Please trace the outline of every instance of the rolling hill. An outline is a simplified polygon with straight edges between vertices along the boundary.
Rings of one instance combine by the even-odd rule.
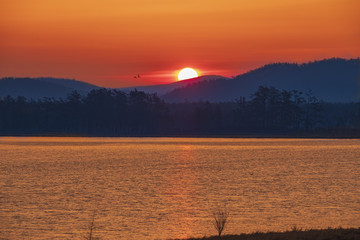
[[[304,92],[311,91],[313,95],[322,100],[329,102],[340,102],[359,101],[360,97],[360,58],[354,59],[333,58],[301,64],[291,63],[279,63],[269,64],[262,67],[237,76],[233,78],[228,78],[220,76],[203,76],[196,78],[177,82],[169,84],[123,88],[117,90],[128,92],[135,89],[149,93],[156,93],[168,102],[180,102],[187,101],[191,102],[200,101],[221,102],[232,101],[240,97],[245,97],[249,99],[259,86],[272,86],[282,90],[298,90]],[[15,97],[20,96],[24,96],[29,99],[36,99],[45,97],[54,98],[65,98],[70,91],[77,90],[80,94],[85,94],[93,89],[98,89],[99,87],[88,83],[69,79],[47,78],[4,78],[0,80],[0,98],[9,95]]]
[[[325,60],[306,63],[305,64],[285,63],[280,63],[270,64],[241,75],[239,75],[231,79],[218,79],[211,81],[204,81],[192,83],[182,87],[173,90],[167,93],[162,96],[164,100],[169,102],[198,101],[203,101],[218,102],[231,101],[241,96],[248,98],[257,90],[258,86],[271,86],[285,90],[298,90],[304,92],[311,91],[313,95],[325,101],[332,102],[340,102],[359,101],[360,93],[360,58],[347,60],[345,59],[334,58]]]
[[[37,99],[45,97],[54,98],[65,98],[67,94],[75,90],[76,90],[81,94],[85,94],[93,89],[97,89],[100,87],[79,81],[67,79],[49,78],[4,78],[0,80],[0,96],[4,97],[8,95],[13,96],[11,97],[23,96],[29,99]]]

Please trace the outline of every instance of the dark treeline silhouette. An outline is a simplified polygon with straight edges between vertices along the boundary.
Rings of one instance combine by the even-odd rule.
[[[351,136],[355,137],[360,135],[360,103],[325,103],[320,101],[310,93],[304,93],[297,91],[279,90],[273,87],[266,87],[260,86],[249,101],[242,97],[230,102],[217,103],[203,102],[166,103],[155,94],[149,94],[136,90],[126,93],[117,90],[103,89],[92,90],[84,97],[75,90],[65,99],[45,98],[41,100],[28,100],[23,97],[14,98],[10,97],[0,98],[0,135],[73,135],[96,136],[208,136],[307,136]]]

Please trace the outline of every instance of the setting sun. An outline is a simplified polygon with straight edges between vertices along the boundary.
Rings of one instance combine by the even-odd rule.
[[[191,68],[185,68],[181,70],[180,70],[178,74],[178,80],[184,80],[192,78],[198,77],[198,75],[197,71]]]

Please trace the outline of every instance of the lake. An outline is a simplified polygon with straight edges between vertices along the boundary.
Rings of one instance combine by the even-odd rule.
[[[0,239],[81,239],[88,235],[88,228],[94,218],[94,236],[103,239],[159,239],[209,236],[217,234],[212,224],[215,209],[226,209],[230,215],[230,220],[223,234],[235,234],[259,231],[277,231],[290,230],[295,225],[299,228],[360,227],[360,140],[312,139],[248,139],[226,138],[90,138],[26,137],[0,137]]]

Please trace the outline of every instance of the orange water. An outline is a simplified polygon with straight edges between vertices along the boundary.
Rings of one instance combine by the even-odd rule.
[[[191,236],[202,237],[216,234],[212,224],[212,212],[218,207],[227,209],[230,213],[230,221],[223,234],[233,234],[242,232],[289,230],[295,225],[303,228],[360,227],[360,140],[266,139],[217,139],[185,138],[20,138],[1,137],[0,142],[0,239],[81,239],[88,234],[88,227],[94,214],[94,236],[103,239],[155,239],[178,238]]]

